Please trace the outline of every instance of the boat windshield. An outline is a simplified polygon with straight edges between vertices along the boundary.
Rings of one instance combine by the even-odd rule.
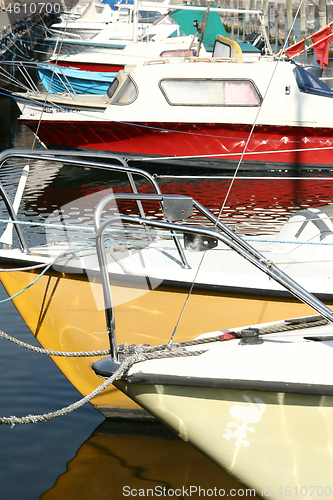
[[[111,99],[111,104],[129,104],[134,101],[137,96],[137,88],[131,78],[128,76],[119,88],[119,83],[118,79],[115,79],[110,86],[107,92],[108,97]]]
[[[141,23],[145,23],[150,24],[154,23],[159,20],[162,16],[160,12],[156,11],[140,10],[138,12],[138,22]]]
[[[115,78],[107,90],[107,96],[111,99],[117,89],[119,85],[119,80],[116,78]]]
[[[160,81],[160,87],[164,96],[170,105],[201,106],[259,106],[262,100],[260,95],[254,84],[251,80],[213,79],[166,79]]]
[[[300,91],[306,93],[328,97],[333,98],[333,92],[327,84],[326,84],[317,77],[301,66],[296,65],[293,71],[295,75],[296,81]]]

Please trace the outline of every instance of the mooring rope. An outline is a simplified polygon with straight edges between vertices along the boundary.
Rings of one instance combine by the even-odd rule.
[[[0,418],[0,425],[10,425],[36,423],[50,420],[67,414],[79,408],[91,400],[102,392],[116,380],[120,379],[129,368],[136,363],[149,360],[173,357],[192,356],[200,355],[208,351],[202,350],[185,351],[184,347],[203,345],[210,343],[237,339],[241,337],[240,332],[226,331],[213,336],[201,338],[181,342],[172,345],[164,344],[155,346],[143,345],[129,345],[119,346],[119,354],[125,356],[116,372],[109,377],[102,384],[89,394],[71,405],[55,411],[43,414],[20,417],[13,416]],[[321,326],[329,323],[327,320],[319,315],[303,318],[297,318],[289,321],[282,321],[259,328],[259,334],[262,335]],[[73,353],[54,351],[39,348],[17,340],[1,331],[0,336],[15,343],[20,346],[45,354],[62,356],[77,357],[100,355],[108,354],[111,351],[97,351]]]
[[[44,414],[34,415],[29,414],[29,415],[22,417],[13,416],[0,418],[0,424],[5,425],[11,425],[12,427],[18,424],[25,424],[43,422],[65,415],[79,408],[102,392],[116,380],[122,376],[129,367],[136,362],[144,360],[143,355],[133,355],[123,361],[118,370],[97,388],[89,394],[76,402],[68,406],[58,410]]]
[[[11,336],[0,330],[0,337],[10,341],[20,347],[23,347],[32,351],[35,352],[52,356],[73,357],[91,357],[96,356],[107,355],[111,353],[111,349],[96,351],[80,351],[76,352],[56,351],[50,349],[46,349],[36,346],[27,343],[19,340]]]
[[[43,414],[35,415],[29,415],[22,417],[13,416],[0,418],[0,425],[9,425],[13,427],[18,424],[27,424],[47,421],[68,414],[82,406],[104,391],[108,387],[114,383],[114,381],[120,379],[123,375],[133,364],[153,359],[158,359],[172,357],[201,355],[204,351],[184,351],[180,353],[172,351],[168,352],[144,353],[144,346],[139,346],[141,352],[139,352],[124,359],[114,374],[107,379],[102,384],[89,394],[71,405],[55,411]]]
[[[49,264],[43,263],[42,264],[38,264],[30,266],[18,267],[12,268],[8,268],[0,269],[0,273],[11,272],[15,272],[32,270],[45,267]]]
[[[29,284],[25,287],[13,295],[8,297],[5,299],[0,300],[0,304],[9,301],[18,296],[31,287],[55,264],[57,260],[65,257],[69,258],[73,258],[73,255],[78,252],[85,250],[93,245],[93,243],[82,242],[76,242],[81,245],[84,243],[85,245],[84,247],[76,248],[72,250],[67,249],[54,258],[52,262],[47,264],[47,263],[31,266],[23,268],[12,268],[1,271],[4,272],[11,272],[23,270],[23,271],[27,270],[36,269],[40,267],[44,267],[40,274]]]

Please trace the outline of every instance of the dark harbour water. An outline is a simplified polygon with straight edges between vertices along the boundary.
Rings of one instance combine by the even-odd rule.
[[[209,489],[225,489],[226,495],[233,489],[242,489],[233,498],[244,498],[242,487],[195,450],[157,423],[126,423],[119,421],[106,421],[90,404],[68,415],[45,423],[11,426],[0,426],[0,500],[64,500],[101,500],[126,498],[124,492],[157,487],[161,498],[169,497],[166,492],[181,488],[199,487]],[[276,232],[291,213],[298,209],[330,203],[333,199],[333,183],[327,180],[333,174],[328,171],[307,174],[319,177],[316,182],[302,179],[282,180],[283,172],[276,173],[277,179],[248,179],[237,181],[229,197],[223,218],[242,234],[253,234],[259,228],[264,233]],[[33,353],[0,339],[0,416],[42,414],[64,407],[80,399],[80,395],[47,356]],[[194,197],[214,211],[218,212],[229,185],[228,180],[202,180],[176,179],[160,180],[162,191],[188,192],[189,186]],[[0,150],[16,147],[31,148],[33,134],[17,121],[18,111],[14,102],[4,97],[0,97]],[[37,343],[12,304],[8,301],[0,304],[0,329],[28,343]],[[88,185],[78,186],[76,175],[67,172],[44,188],[38,201],[47,206],[49,193],[65,199],[71,181],[79,191]],[[7,297],[0,286],[0,301]],[[199,498],[194,492],[191,498]]]

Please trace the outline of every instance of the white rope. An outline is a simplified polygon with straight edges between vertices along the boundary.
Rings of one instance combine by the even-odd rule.
[[[88,357],[106,355],[110,354],[110,349],[106,350],[94,351],[83,351],[75,352],[57,351],[46,349],[26,343],[15,338],[11,336],[0,330],[0,337],[10,341],[17,345],[38,353],[45,354],[52,356],[73,357]]]
[[[29,415],[22,417],[13,416],[0,418],[0,424],[11,425],[12,427],[17,424],[26,424],[46,421],[65,415],[79,408],[105,390],[108,386],[112,385],[115,380],[121,377],[126,370],[134,363],[143,360],[140,355],[133,355],[122,363],[116,372],[91,393],[74,403],[57,411],[38,415]]]
[[[134,364],[140,362],[155,359],[159,359],[171,357],[193,356],[203,354],[206,350],[186,351],[181,348],[185,346],[212,343],[223,339],[224,334],[216,336],[189,341],[170,346],[166,345],[152,346],[138,345],[140,346],[124,346],[122,351],[126,356],[115,373],[105,380],[102,384],[89,394],[76,402],[68,406],[56,411],[37,415],[29,415],[22,417],[13,416],[0,418],[0,425],[10,425],[36,423],[50,420],[67,414],[79,408],[101,393],[108,387],[123,376],[126,371]],[[288,323],[284,321],[277,322],[271,326],[260,328],[259,334],[262,335],[279,332],[308,328],[315,326],[320,326],[329,322],[320,316],[312,316],[302,321],[301,317],[299,322]],[[238,338],[239,334],[233,332],[229,332],[234,338]],[[230,340],[229,337],[223,340]],[[134,354],[129,355],[127,354],[134,352]]]
[[[28,266],[19,268],[12,268],[0,269],[0,273],[3,272],[11,272],[26,271],[45,267],[49,264],[43,263],[41,264],[37,264],[32,266]]]
[[[120,379],[122,376],[133,364],[151,359],[171,357],[199,355],[203,353],[203,351],[185,351],[181,353],[172,351],[170,352],[166,352],[148,353],[140,352],[126,358],[121,364],[114,374],[107,379],[102,384],[89,394],[76,402],[68,406],[56,411],[48,413],[36,415],[29,415],[22,417],[13,416],[0,418],[0,425],[10,425],[13,427],[17,424],[25,424],[43,422],[65,415],[79,408],[104,391],[108,387],[113,384],[115,380]],[[144,346],[139,346],[140,351],[144,350]]]

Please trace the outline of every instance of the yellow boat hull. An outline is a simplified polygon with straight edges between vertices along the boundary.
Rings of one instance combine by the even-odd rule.
[[[45,348],[57,351],[96,351],[109,349],[109,340],[106,331],[105,312],[97,309],[95,299],[96,294],[102,294],[102,288],[99,282],[91,283],[85,276],[51,272],[42,276],[31,287],[13,299],[14,304],[25,322],[41,345]],[[188,340],[206,332],[299,316],[313,314],[312,310],[307,306],[291,299],[281,299],[259,296],[223,294],[215,292],[194,290],[189,298],[177,330],[175,341]],[[170,338],[176,325],[188,295],[188,290],[181,288],[168,288],[161,286],[131,300],[132,290],[130,283],[111,285],[111,292],[116,304],[115,309],[116,332],[117,344],[148,344],[153,345],[166,343]],[[86,397],[104,381],[92,370],[92,364],[102,356],[81,358],[51,356],[58,367],[77,390]],[[112,385],[90,402],[105,416],[119,416],[138,417],[146,414],[138,406]],[[30,285],[37,276],[36,271],[14,271],[1,273],[1,281],[10,297]],[[128,302],[124,301],[124,297],[129,297]]]

